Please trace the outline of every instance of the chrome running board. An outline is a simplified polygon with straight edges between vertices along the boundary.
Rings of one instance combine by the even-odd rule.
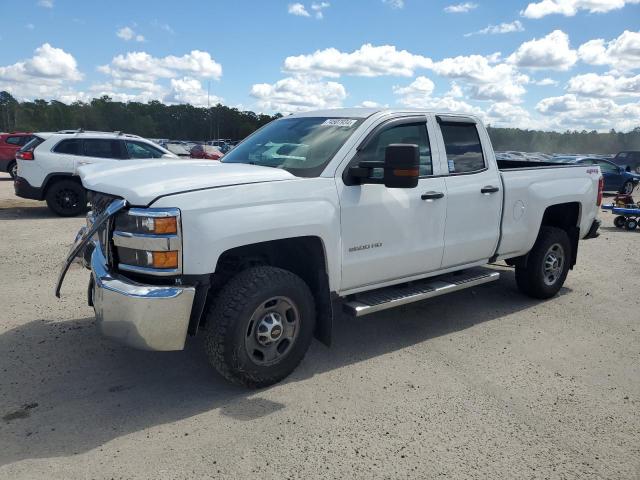
[[[358,317],[395,307],[435,297],[498,280],[500,276],[499,272],[486,268],[480,267],[429,278],[402,285],[387,287],[372,291],[355,294],[352,299],[344,303],[344,310],[347,314]]]

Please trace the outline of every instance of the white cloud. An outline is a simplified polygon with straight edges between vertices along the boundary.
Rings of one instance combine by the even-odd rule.
[[[537,19],[553,14],[560,14],[566,16],[574,16],[580,10],[585,10],[591,13],[605,13],[614,10],[623,8],[627,4],[635,4],[640,3],[640,0],[543,0],[541,1],[528,4],[525,10],[521,11],[521,15],[528,18]]]
[[[342,52],[334,48],[318,50],[311,54],[287,57],[284,62],[284,70],[291,73],[327,77],[339,77],[343,75],[349,75],[371,77],[387,75],[404,76],[412,76],[417,68],[428,68],[432,63],[431,59],[420,55],[415,55],[405,50],[398,51],[395,46],[388,45],[376,46],[369,44],[364,44],[357,50],[350,53]]]
[[[324,82],[302,77],[288,77],[271,84],[253,84],[249,95],[257,99],[258,106],[268,111],[287,113],[309,110],[341,107],[343,102],[347,95],[346,91],[343,85],[334,81]]]
[[[44,8],[48,8],[50,9],[54,7],[54,1],[52,0],[38,0],[37,5]]]
[[[576,63],[578,55],[576,51],[570,48],[568,35],[560,30],[555,30],[543,38],[531,40],[523,43],[513,54],[508,57],[507,61],[512,64],[522,67],[536,69],[551,69],[564,71],[568,70]]]
[[[450,96],[438,97],[431,96],[435,87],[433,82],[428,78],[423,76],[419,76],[410,84],[404,87],[398,86],[393,86],[393,92],[398,98],[398,103],[404,106],[412,108],[420,108],[438,111],[447,111],[469,113],[478,115],[484,118],[484,112],[479,108],[457,99]]]
[[[170,92],[165,96],[164,101],[168,103],[187,103],[196,106],[200,106],[215,105],[221,102],[221,98],[214,95],[208,95],[206,90],[202,86],[201,82],[197,79],[190,77],[183,77],[182,79],[170,79]]]
[[[383,2],[389,6],[394,9],[400,9],[404,8],[404,0],[382,0]]]
[[[116,31],[116,36],[126,41],[134,40],[138,42],[145,42],[145,37],[140,34],[136,34],[134,30],[128,26],[120,29]]]
[[[550,78],[545,78],[538,81],[534,81],[533,83],[540,86],[554,86],[558,84],[558,81],[555,80]]]
[[[450,5],[444,8],[444,11],[448,13],[466,13],[477,8],[479,6],[475,3],[471,2],[465,2],[463,3]]]
[[[26,28],[29,30],[33,30],[35,29],[35,25],[32,23],[28,23],[27,25],[26,23]]]
[[[474,35],[491,34],[502,34],[516,32],[521,32],[525,30],[522,24],[519,20],[515,20],[515,21],[507,23],[502,23],[498,25],[490,25],[483,29],[479,30],[475,32],[468,33],[464,35],[466,37]]]
[[[292,3],[294,4],[289,4],[288,9],[288,13],[297,16],[311,17],[310,13],[306,10],[305,6],[301,3]]]
[[[487,122],[493,126],[498,127],[525,128],[529,129],[536,128],[540,128],[542,125],[532,119],[529,112],[520,106],[507,102],[497,102],[492,104],[486,112],[487,118]]]
[[[379,108],[383,109],[384,108],[388,108],[388,104],[381,104],[377,102],[369,100],[365,100],[358,105],[356,105],[356,107],[367,108]]]
[[[611,98],[616,97],[640,97],[640,74],[633,77],[615,77],[611,75],[600,75],[593,73],[588,73],[575,76],[570,79],[567,85],[567,91],[576,94],[587,97]]]
[[[46,43],[36,49],[31,58],[6,66],[0,66],[0,90],[6,90],[21,98],[49,98],[56,97],[66,89],[69,83],[76,82],[82,79],[83,75],[78,69],[76,60],[70,53]]]
[[[222,75],[222,66],[214,60],[208,52],[194,50],[180,57],[171,55],[164,57],[154,57],[145,52],[132,52],[114,57],[109,65],[99,66],[98,70],[115,78],[128,79],[143,81],[152,81],[157,78],[174,78],[180,75],[187,74],[191,76],[204,77],[219,79]]]
[[[433,63],[431,69],[438,75],[466,82],[468,91],[471,97],[479,100],[508,101],[519,101],[520,97],[527,91],[523,86],[529,82],[528,76],[522,74],[512,65],[504,63],[494,63],[500,58],[496,55],[485,56],[478,55],[451,57]]]
[[[311,8],[314,13],[316,18],[318,19],[322,19],[324,15],[322,11],[326,9],[331,6],[329,2],[322,1],[322,2],[313,3],[311,4]]]
[[[619,104],[610,99],[598,98],[583,98],[573,94],[568,94],[561,96],[545,98],[536,104],[536,110],[542,114],[550,118],[549,127],[557,129],[578,128],[605,130],[611,128],[621,131],[629,130],[636,127],[640,113],[640,102],[633,103]]]
[[[597,39],[591,40],[581,45],[578,50],[578,55],[583,62],[594,65],[607,65],[618,71],[623,71],[636,69],[640,68],[640,31],[634,32],[625,30],[620,36],[608,42],[603,39]]]

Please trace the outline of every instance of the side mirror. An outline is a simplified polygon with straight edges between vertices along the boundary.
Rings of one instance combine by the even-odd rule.
[[[419,169],[420,155],[418,145],[412,144],[389,144],[385,150],[384,173],[383,179],[385,187],[392,188],[414,188],[417,186],[420,174]]]

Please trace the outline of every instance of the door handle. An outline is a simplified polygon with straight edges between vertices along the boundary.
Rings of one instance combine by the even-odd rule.
[[[444,193],[443,192],[429,191],[421,195],[421,199],[424,200],[432,200],[439,199],[444,197]]]
[[[481,191],[482,194],[490,194],[498,192],[500,190],[499,187],[489,185],[482,188]]]

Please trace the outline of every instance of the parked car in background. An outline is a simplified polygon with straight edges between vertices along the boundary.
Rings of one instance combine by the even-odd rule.
[[[0,134],[0,171],[6,172],[10,174],[12,178],[15,178],[17,171],[17,163],[15,157],[16,153],[34,137],[31,132],[13,132],[11,133],[4,133]]]
[[[208,145],[196,145],[190,150],[191,158],[202,159],[219,160],[225,155],[216,147]]]
[[[640,174],[640,151],[622,151],[615,155],[615,157],[611,160],[617,165],[623,167],[628,171],[633,171]]]
[[[168,151],[178,157],[185,158],[192,158],[189,149],[181,142],[168,142],[161,145]]]
[[[77,175],[77,169],[83,165],[99,163],[112,166],[119,160],[177,159],[176,156],[154,143],[138,136],[119,133],[67,131],[63,133],[35,133],[33,137],[16,155],[18,170],[14,182],[15,194],[20,197],[46,201],[49,208],[55,213],[61,216],[74,216],[83,212],[87,205],[87,195]]]
[[[208,142],[207,141],[207,145],[218,147],[220,151],[224,154],[226,154],[232,147],[232,145],[227,140],[223,140],[221,139],[219,140],[212,140]]]
[[[565,162],[570,163],[586,165],[595,165],[599,166],[603,176],[604,182],[604,191],[613,191],[626,194],[631,194],[636,186],[640,183],[640,174],[629,172],[623,167],[617,165],[611,161],[600,158],[581,158],[572,162]]]

